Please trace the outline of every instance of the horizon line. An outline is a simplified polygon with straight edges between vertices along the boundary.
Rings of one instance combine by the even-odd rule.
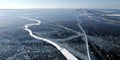
[[[120,8],[0,8],[0,10],[9,9],[120,9]]]

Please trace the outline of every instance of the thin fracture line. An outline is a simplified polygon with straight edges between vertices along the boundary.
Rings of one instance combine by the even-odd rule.
[[[85,37],[86,42],[86,46],[87,50],[88,59],[91,60],[89,50],[89,48],[87,36],[85,31],[80,24],[79,20],[78,22],[79,16],[77,16],[77,18],[78,24],[80,28],[83,32]]]

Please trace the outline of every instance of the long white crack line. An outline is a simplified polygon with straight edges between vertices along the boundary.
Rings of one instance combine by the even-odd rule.
[[[68,60],[79,60],[67,50],[64,48],[59,46],[59,45],[52,41],[44,38],[39,37],[33,34],[33,32],[27,27],[35,25],[40,25],[41,23],[42,22],[38,20],[25,17],[19,17],[21,18],[29,20],[36,21],[38,23],[27,24],[24,26],[26,31],[28,31],[31,37],[35,38],[36,39],[44,41],[52,45],[58,49],[66,58]]]
[[[85,31],[81,25],[80,24],[81,22],[79,20],[79,14],[77,17],[78,24],[80,28],[83,32],[85,37],[86,45],[87,52],[88,58],[90,60],[91,60],[89,48],[88,42],[87,35]]]

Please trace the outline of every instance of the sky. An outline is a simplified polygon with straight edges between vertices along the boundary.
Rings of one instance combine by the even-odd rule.
[[[32,8],[120,8],[120,0],[0,0],[0,9],[17,9]]]

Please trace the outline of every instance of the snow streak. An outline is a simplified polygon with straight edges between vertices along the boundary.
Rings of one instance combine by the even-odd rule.
[[[40,23],[42,22],[38,20],[25,17],[19,17],[21,18],[29,20],[36,21],[38,23],[27,24],[24,26],[26,31],[28,31],[31,37],[35,38],[36,39],[44,41],[52,45],[58,49],[66,58],[68,60],[79,60],[67,50],[64,48],[59,46],[59,45],[52,41],[45,38],[42,38],[35,35],[33,33],[29,28],[29,26],[38,25],[42,24]]]

